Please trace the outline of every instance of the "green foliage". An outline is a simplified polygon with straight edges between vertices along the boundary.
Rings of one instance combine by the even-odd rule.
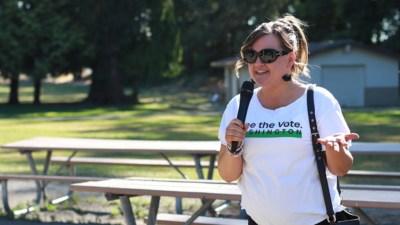
[[[220,0],[197,1],[183,0],[176,0],[177,21],[182,33],[182,44],[184,47],[184,64],[189,73],[194,71],[208,69],[210,61],[237,54],[241,43],[249,32],[258,24],[269,18],[271,19],[278,16],[281,9],[288,4],[288,0],[280,1],[260,1]]]
[[[400,1],[375,1],[369,0],[357,1],[335,0],[320,1],[304,0],[297,0],[290,4],[295,14],[309,23],[308,33],[311,41],[322,41],[332,39],[351,39],[366,44],[378,44],[384,42],[388,38],[394,37],[398,29],[400,22]],[[400,40],[397,36],[397,41],[400,42]],[[396,51],[400,51],[399,47]]]
[[[24,9],[20,9],[17,4],[17,1],[12,1],[0,1],[0,25],[1,29],[0,36],[0,70],[2,76],[8,78],[8,77],[18,75],[18,73],[23,72],[24,55],[27,53],[27,49],[23,47],[23,43],[27,41],[27,36],[21,27],[23,23],[23,18],[26,13]]]

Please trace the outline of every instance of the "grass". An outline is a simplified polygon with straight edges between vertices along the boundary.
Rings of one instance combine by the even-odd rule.
[[[376,142],[400,142],[400,108],[398,107],[396,108],[376,108],[358,109],[344,110],[345,117],[348,122],[351,129],[359,133],[361,137],[359,141]]]

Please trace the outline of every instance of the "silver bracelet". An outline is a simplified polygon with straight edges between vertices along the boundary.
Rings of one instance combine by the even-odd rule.
[[[233,151],[232,146],[229,142],[227,145],[227,149],[231,156],[237,157],[242,155],[243,153],[244,142],[241,142],[237,148],[236,147],[235,151]]]

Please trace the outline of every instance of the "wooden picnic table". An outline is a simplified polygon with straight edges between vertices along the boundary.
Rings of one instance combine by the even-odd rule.
[[[127,225],[135,225],[136,222],[129,199],[132,196],[141,196],[146,195],[151,197],[149,212],[148,224],[155,225],[157,216],[160,198],[162,196],[193,198],[197,198],[205,200],[205,204],[192,215],[185,224],[190,224],[210,206],[215,199],[228,200],[241,200],[241,193],[237,185],[233,183],[203,181],[151,180],[108,179],[110,180],[84,182],[71,185],[71,189],[75,191],[105,193],[109,200],[119,198],[121,203],[125,220]],[[342,201],[345,206],[357,208],[391,208],[400,209],[400,188],[387,188],[379,186],[376,188],[370,185],[366,187],[354,185],[347,187],[344,185],[342,189]]]
[[[173,163],[169,160],[168,155],[172,154],[187,155],[192,155],[195,162],[195,167],[199,178],[204,179],[204,176],[200,159],[204,156],[210,156],[208,170],[207,178],[212,180],[216,156],[218,153],[219,143],[215,141],[172,141],[150,140],[126,140],[104,139],[70,138],[48,137],[36,137],[2,145],[1,148],[4,151],[17,151],[26,155],[32,174],[39,175],[47,175],[53,151],[69,150],[73,152],[69,157],[70,160],[78,151],[95,152],[118,152],[141,153],[153,153],[162,155],[174,169],[183,174],[178,167],[173,165]],[[39,173],[36,162],[32,155],[40,151],[47,151],[44,163],[43,171]],[[36,180],[37,188],[37,202],[39,203],[43,197],[45,197],[44,183]]]

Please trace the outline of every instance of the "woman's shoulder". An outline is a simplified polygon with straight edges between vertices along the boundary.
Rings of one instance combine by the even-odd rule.
[[[320,86],[314,85],[314,95],[315,107],[318,115],[319,114],[323,113],[324,111],[335,110],[340,109],[340,104],[331,92],[325,88]]]
[[[315,100],[318,101],[322,101],[335,102],[337,101],[333,94],[330,91],[323,87],[315,85],[313,85],[314,87],[314,92]]]

